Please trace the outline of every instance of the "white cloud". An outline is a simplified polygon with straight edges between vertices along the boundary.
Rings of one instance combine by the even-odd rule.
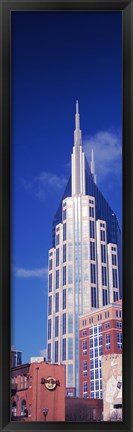
[[[109,175],[120,175],[122,167],[122,141],[120,129],[116,131],[112,130],[108,131],[99,131],[94,135],[88,138],[84,142],[84,148],[86,156],[90,166],[91,156],[91,150],[94,149],[95,167],[95,171],[98,178],[98,181],[102,181],[104,179]]]
[[[48,196],[48,192],[53,192],[51,191],[57,192],[63,190],[63,188],[65,188],[67,180],[68,179],[64,176],[44,171],[43,172],[31,180],[22,179],[21,182],[22,185],[26,191],[29,191],[35,194],[35,196],[41,200],[45,199],[46,196]]]
[[[23,268],[14,268],[14,270],[16,277],[23,278],[43,278],[47,277],[48,271],[47,267],[42,267],[44,268],[27,269]]]

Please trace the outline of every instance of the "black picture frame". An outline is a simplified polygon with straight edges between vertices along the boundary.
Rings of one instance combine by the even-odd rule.
[[[133,303],[133,292],[132,288],[133,272],[133,250],[132,243],[133,237],[132,230],[133,202],[132,195],[133,189],[132,185],[133,169],[133,148],[132,144],[133,134],[133,32],[133,0],[98,0],[70,1],[20,0],[1,0],[0,3],[0,111],[0,161],[1,165],[0,174],[1,179],[0,186],[0,195],[1,199],[0,214],[0,277],[1,281],[0,285],[1,289],[0,310],[0,418],[0,430],[5,431],[34,430],[38,431],[43,430],[48,431],[61,430],[84,430],[129,431],[133,431],[133,411],[131,407],[133,404],[133,374],[132,369],[133,347],[132,339],[133,329],[132,307]],[[12,10],[96,10],[100,11],[105,10],[111,11],[116,10],[122,11],[123,21],[123,338],[124,342],[123,355],[123,378],[124,382],[123,405],[123,422],[117,423],[84,423],[70,423],[62,422],[50,423],[10,422],[10,303],[11,299],[10,292],[10,208],[11,204],[10,193],[10,155],[11,151],[10,144],[10,14]]]

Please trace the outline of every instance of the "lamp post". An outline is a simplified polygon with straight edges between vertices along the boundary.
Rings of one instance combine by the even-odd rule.
[[[46,422],[47,413],[48,415],[48,408],[44,408],[43,411],[44,417]]]

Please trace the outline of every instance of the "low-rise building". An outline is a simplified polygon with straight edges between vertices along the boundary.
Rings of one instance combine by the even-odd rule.
[[[43,362],[37,362],[33,363],[27,363],[16,367],[11,369],[11,420],[19,419],[17,420],[25,419],[25,421],[65,421],[65,365],[51,364]],[[15,392],[12,392],[13,387]]]
[[[106,356],[114,354],[122,354],[122,301],[120,300],[114,303],[92,311],[90,313],[82,315],[79,320],[79,346],[80,368],[80,397],[89,398],[103,398],[102,387],[102,356]]]

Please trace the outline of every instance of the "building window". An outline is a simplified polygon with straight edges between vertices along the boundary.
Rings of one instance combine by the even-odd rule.
[[[32,376],[30,376],[29,379],[29,387],[32,387]]]
[[[94,218],[94,207],[89,207],[89,213],[90,217]]]
[[[63,223],[63,241],[67,240],[66,239],[66,223]]]
[[[69,219],[68,226],[68,240],[72,240],[73,232],[73,222],[70,220]]]
[[[112,268],[114,269],[112,269],[113,275],[113,288],[118,288],[118,284],[117,275],[117,269]]]
[[[48,344],[48,361],[51,362],[51,344],[52,343]]]
[[[24,416],[26,408],[26,401],[23,399],[21,402],[20,415],[23,416]]]
[[[110,327],[110,323],[106,323],[105,326],[105,328],[109,328]]]
[[[88,341],[84,340],[82,346],[83,351],[83,355],[87,355],[87,342]]]
[[[59,265],[59,249],[60,248],[56,249],[56,267],[60,266]]]
[[[116,247],[111,247],[111,250],[115,252],[116,252]]]
[[[20,375],[20,389],[24,388],[23,387],[23,375]]]
[[[122,349],[122,333],[117,333],[117,347],[118,349]]]
[[[68,284],[72,284],[73,280],[73,270],[72,265],[68,265]]]
[[[103,244],[101,244],[101,261],[102,263],[106,263],[106,246]]]
[[[94,334],[97,334],[97,326],[94,326]]]
[[[94,260],[95,262],[95,242],[90,241],[90,260]]]
[[[26,389],[27,385],[27,376],[24,375],[24,389]]]
[[[64,313],[63,316],[63,334],[66,334],[66,313]]]
[[[98,332],[101,333],[102,331],[102,325],[98,325]]]
[[[13,417],[16,417],[17,413],[17,405],[15,401],[13,401],[12,404],[11,413]]]
[[[91,262],[91,283],[96,283],[96,277],[95,264],[92,264]]]
[[[73,365],[72,364],[68,364],[68,387],[72,387],[73,379]]]
[[[100,223],[100,227],[103,228],[105,228],[105,223]]]
[[[85,382],[83,384],[83,392],[84,398],[87,398],[88,396],[88,384],[89,383]]]
[[[96,308],[96,288],[95,287],[91,287],[91,306]]]
[[[68,261],[72,261],[72,243],[68,243]]]
[[[93,349],[90,349],[90,359],[94,358],[93,357]]]
[[[103,354],[103,349],[101,345],[99,348],[99,356],[102,356]]]
[[[102,230],[101,229],[100,234],[101,241],[105,241],[105,232],[106,231]]]
[[[104,266],[102,266],[102,285],[107,286],[107,280],[106,267]]]
[[[59,322],[59,318],[57,315],[55,318],[55,337],[58,337],[58,329],[59,325],[58,327]]]
[[[107,305],[108,304],[107,291],[108,290],[104,289],[102,291],[103,302],[103,306]]]
[[[66,285],[66,266],[64,266],[63,269],[63,286]]]
[[[50,273],[49,276],[49,292],[53,291],[52,290],[52,273]]]
[[[110,335],[108,332],[106,335],[106,349],[109,350],[110,348]]]
[[[90,360],[90,370],[93,369],[94,369],[94,360]]]
[[[93,348],[93,338],[90,338],[90,348]]]
[[[66,339],[63,339],[62,342],[62,359],[63,361],[66,360]]]
[[[66,289],[63,289],[63,309],[66,309]]]
[[[49,296],[48,299],[48,315],[51,315],[52,311],[52,296]]]
[[[95,358],[98,357],[98,348],[95,348]]]
[[[98,345],[98,338],[96,336],[94,339],[94,346],[97,347]]]
[[[73,338],[72,337],[68,337],[68,360],[72,360],[73,358]]]
[[[72,313],[68,313],[68,333],[73,333],[73,314]]]
[[[117,328],[122,328],[122,322],[117,322],[116,325]]]
[[[90,220],[90,238],[94,238],[95,237],[94,230],[94,221]]]
[[[60,288],[59,287],[59,270],[56,270],[56,289]]]
[[[82,322],[82,325],[85,326],[86,324],[86,320],[85,318]]]
[[[119,317],[122,317],[122,313],[123,312],[119,311]]]
[[[119,315],[119,313],[117,309],[116,311],[116,317],[120,316]]]
[[[49,270],[52,270],[52,262],[53,262],[51,258],[49,261]]]
[[[102,314],[99,314],[98,317],[98,321],[101,320],[102,320]]]
[[[48,339],[51,339],[51,319],[49,319],[48,322]]]
[[[112,265],[115,265],[116,267],[117,263],[116,258],[116,254],[112,254]]]
[[[105,318],[109,318],[109,311],[108,311],[106,312],[105,313]]]
[[[58,341],[55,341],[55,363],[58,362]]]
[[[64,244],[63,247],[63,262],[66,262],[66,244]]]
[[[32,405],[30,403],[29,408],[29,416],[31,416],[32,412]]]
[[[99,364],[98,366],[98,358],[96,358],[95,361],[95,369],[98,368]]]
[[[56,246],[59,245],[59,234],[56,234],[55,244]]]
[[[94,380],[93,382],[92,380],[91,384],[90,388],[91,386],[91,391],[94,391]]]
[[[90,373],[90,380],[94,380],[94,370],[91,370]]]
[[[98,390],[99,390],[99,381],[97,379],[95,382],[95,389]]]
[[[82,335],[83,336],[87,335],[86,334],[86,330],[83,330]]]
[[[66,209],[63,209],[63,215],[62,213],[63,222],[66,218]]]
[[[90,335],[93,335],[93,327],[90,327]]]
[[[59,312],[59,293],[56,293],[55,298],[55,312]]]
[[[102,335],[100,335],[99,338],[99,346],[102,345]]]
[[[113,292],[114,302],[117,301],[118,301],[118,292],[115,291]]]
[[[87,361],[83,361],[83,376],[86,377],[87,375]]]

